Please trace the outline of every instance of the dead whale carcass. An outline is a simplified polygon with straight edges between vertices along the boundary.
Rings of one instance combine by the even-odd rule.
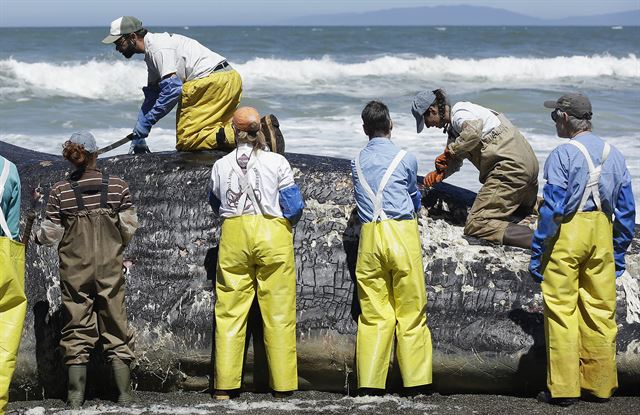
[[[161,390],[179,388],[200,390],[208,388],[210,375],[214,293],[207,276],[215,272],[215,248],[219,234],[219,223],[207,206],[205,189],[211,166],[222,152],[157,153],[140,156],[119,156],[100,160],[98,166],[129,181],[142,225],[125,254],[128,259],[127,302],[138,359],[135,375],[138,388]],[[472,193],[443,184],[424,197],[431,209],[423,209],[419,218],[428,295],[428,322],[434,340],[434,389],[444,392],[478,392],[533,393],[545,387],[545,357],[540,288],[528,277],[528,251],[494,245],[463,237],[461,226]],[[358,233],[348,160],[291,154],[287,155],[308,205],[294,233],[297,271],[298,347],[300,386],[305,389],[346,390],[354,386],[354,346],[358,308],[354,293],[354,275]],[[61,395],[65,375],[56,346],[61,325],[56,251],[31,245],[27,258],[27,291],[32,310],[28,314],[13,391]],[[627,258],[629,274],[618,281],[618,362],[621,390],[634,393],[640,389],[640,295],[637,284],[640,273],[640,245],[635,239]],[[47,186],[63,178],[69,166],[58,157],[41,154],[0,143],[1,153],[18,164],[24,188]],[[265,365],[249,351],[245,381],[248,387],[263,385]],[[398,372],[390,370],[389,388],[400,386]],[[103,376],[93,376],[94,387],[99,387]],[[26,190],[22,206],[28,206]],[[98,364],[93,372],[102,370]]]

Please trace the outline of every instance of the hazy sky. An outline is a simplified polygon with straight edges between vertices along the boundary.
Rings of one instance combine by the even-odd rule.
[[[122,15],[133,15],[141,19],[146,26],[218,25],[230,24],[263,25],[277,24],[288,18],[317,14],[325,14],[349,12],[360,12],[392,8],[426,6],[468,4],[500,8],[540,18],[557,18],[618,12],[640,8],[640,0],[468,0],[464,1],[412,0],[279,0],[272,1],[264,0],[108,0],[0,0],[0,26],[108,26],[111,21]]]

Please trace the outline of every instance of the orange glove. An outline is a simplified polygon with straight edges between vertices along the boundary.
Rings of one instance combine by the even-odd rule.
[[[444,152],[440,155],[436,157],[435,162],[435,167],[437,171],[443,171],[447,169],[449,160],[451,160],[453,157],[451,153],[447,147],[446,146]]]
[[[430,188],[434,186],[434,185],[443,181],[445,177],[445,175],[444,171],[433,171],[424,176],[423,183],[426,187]]]

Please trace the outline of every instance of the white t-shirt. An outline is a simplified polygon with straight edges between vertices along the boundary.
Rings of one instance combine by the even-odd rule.
[[[195,40],[178,34],[172,34],[166,33],[147,33],[144,38],[145,52],[145,60],[148,70],[148,83],[157,82],[168,74],[175,73],[185,82],[204,77],[210,74],[219,63],[225,60],[224,57],[210,50]]]
[[[484,136],[490,132],[501,123],[497,116],[490,110],[484,107],[468,102],[461,101],[455,104],[451,109],[451,124],[455,132],[459,134],[462,130],[462,125],[465,121],[476,120],[482,120],[483,124],[482,134]]]
[[[283,217],[279,201],[279,191],[290,186],[294,185],[293,173],[287,160],[281,154],[264,151],[252,152],[252,147],[247,144],[239,144],[238,148],[214,163],[211,175],[211,189],[216,197],[221,201],[220,212],[220,217],[229,217],[238,216],[238,204],[244,199],[244,207],[241,214],[261,214],[276,217]],[[245,174],[248,175],[249,182],[255,192],[255,197],[262,209],[256,208],[249,197],[242,198],[242,192],[240,188],[240,177],[234,165],[239,167],[237,161],[245,154],[250,160]]]

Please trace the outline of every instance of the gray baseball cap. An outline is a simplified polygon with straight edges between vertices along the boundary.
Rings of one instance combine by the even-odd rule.
[[[142,29],[142,22],[136,18],[132,16],[122,16],[115,20],[111,23],[109,35],[102,40],[102,43],[107,44],[113,43],[117,40],[124,35],[132,33]]]
[[[425,125],[424,120],[424,114],[434,101],[433,93],[430,91],[421,91],[416,94],[413,100],[412,104],[411,111],[416,121],[417,132],[419,133],[423,130]]]
[[[592,107],[589,99],[584,95],[577,93],[569,93],[562,96],[555,101],[551,100],[544,102],[544,107],[554,109],[558,109],[580,119],[591,119],[592,115]]]
[[[69,139],[70,142],[75,144],[82,145],[86,151],[90,153],[94,153],[98,151],[97,145],[93,134],[87,131],[80,131],[72,134]]]

